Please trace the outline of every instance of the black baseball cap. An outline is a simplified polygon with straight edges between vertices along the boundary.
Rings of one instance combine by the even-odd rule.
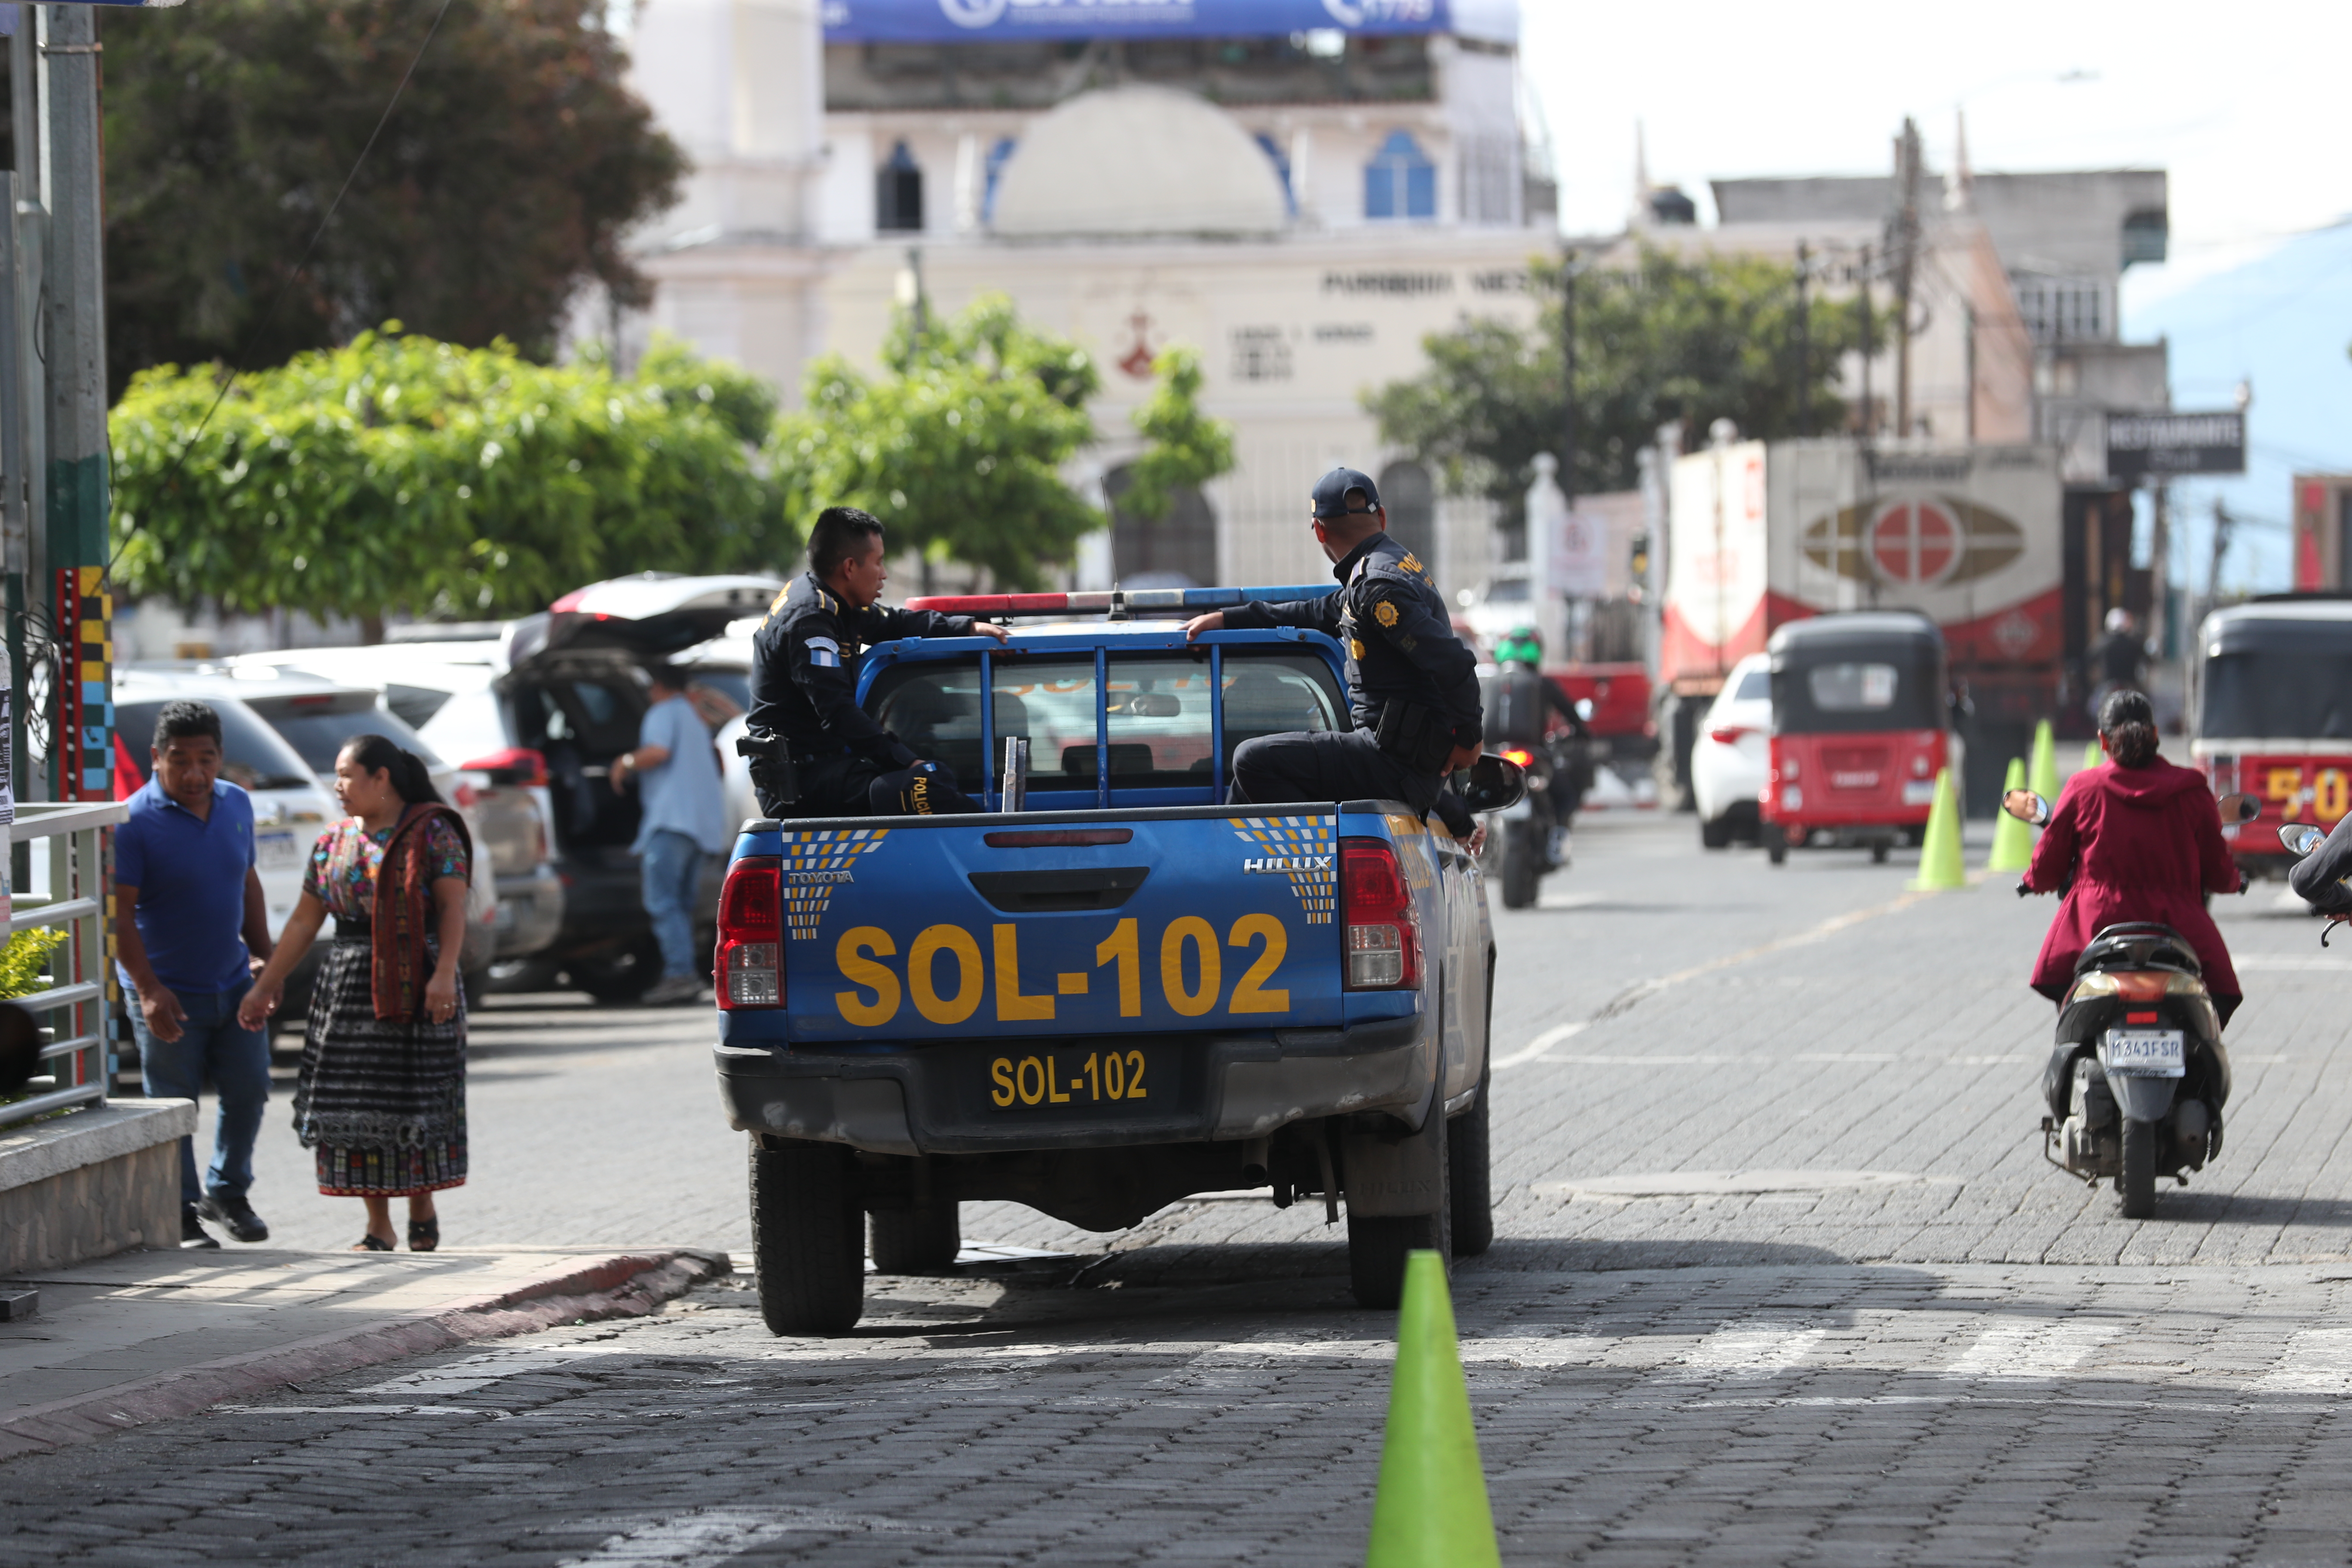
[[[1312,491],[1313,516],[1320,521],[1351,514],[1345,499],[1349,489],[1360,489],[1366,497],[1366,506],[1355,510],[1354,515],[1364,515],[1380,510],[1381,502],[1376,486],[1370,477],[1350,468],[1341,467],[1333,469],[1318,481]]]

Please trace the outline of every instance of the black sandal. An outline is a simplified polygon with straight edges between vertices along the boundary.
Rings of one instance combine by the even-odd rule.
[[[440,1234],[436,1217],[409,1220],[407,1229],[408,1245],[411,1252],[429,1252],[436,1250]]]
[[[397,1249],[394,1244],[382,1239],[371,1233],[363,1235],[360,1241],[354,1244],[350,1250],[373,1252],[392,1252]]]

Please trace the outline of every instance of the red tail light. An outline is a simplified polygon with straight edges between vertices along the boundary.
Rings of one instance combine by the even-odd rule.
[[[1411,895],[1393,847],[1385,840],[1367,837],[1341,838],[1340,889],[1347,956],[1347,990],[1416,989],[1420,982],[1418,928]]]
[[[1506,759],[1524,769],[1532,765],[1532,752],[1525,748],[1504,748],[1499,754]]]
[[[1748,734],[1753,732],[1752,728],[1733,726],[1711,729],[1708,732],[1709,739],[1717,743],[1726,745],[1735,745]]]
[[[463,770],[488,773],[494,784],[514,784],[533,787],[547,785],[548,777],[544,755],[538,751],[525,748],[509,748],[460,764]]]
[[[769,857],[740,859],[731,866],[723,883],[718,914],[718,946],[714,969],[718,1006],[722,1010],[772,1008],[785,1005],[781,950],[783,932],[780,858]]]

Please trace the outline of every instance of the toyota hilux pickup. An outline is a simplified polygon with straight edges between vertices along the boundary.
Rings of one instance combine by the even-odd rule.
[[[1334,1224],[1344,1203],[1353,1291],[1364,1306],[1394,1305],[1409,1249],[1472,1256],[1489,1246],[1487,1052],[1494,951],[1485,889],[1470,847],[1397,801],[1224,805],[1234,748],[1259,734],[1349,727],[1339,647],[1327,636],[1293,628],[1212,632],[1188,642],[1181,617],[1256,599],[1303,599],[1327,587],[934,597],[915,606],[1024,623],[1003,647],[982,636],[879,644],[860,661],[859,702],[919,753],[950,768],[980,815],[746,821],[721,892],[716,965],[719,1082],[732,1126],[747,1133],[757,1279],[766,1324],[778,1334],[841,1334],[861,1316],[868,1225],[877,1273],[944,1271],[961,1250],[960,1203],[1013,1200],[1087,1230],[1115,1231],[1194,1194],[1260,1188],[1280,1207],[1313,1197]],[[1508,805],[1525,785],[1510,763],[1486,756],[1463,781],[1473,811]]]

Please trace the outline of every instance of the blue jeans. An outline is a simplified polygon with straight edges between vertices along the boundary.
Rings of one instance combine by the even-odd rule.
[[[694,917],[704,856],[698,844],[688,835],[667,829],[656,829],[650,837],[641,858],[642,900],[662,954],[664,977],[698,978],[699,971],[694,942]]]
[[[207,1075],[215,1086],[218,1100],[215,1149],[205,1183],[199,1184],[192,1137],[180,1139],[183,1204],[194,1205],[208,1192],[224,1197],[243,1196],[253,1184],[252,1155],[269,1091],[269,1055],[267,1030],[247,1030],[237,1023],[237,1008],[250,988],[249,981],[226,992],[207,994],[174,993],[185,1013],[180,1039],[167,1043],[155,1038],[133,994],[129,1009],[140,1054],[145,1092],[152,1097],[196,1100]]]

